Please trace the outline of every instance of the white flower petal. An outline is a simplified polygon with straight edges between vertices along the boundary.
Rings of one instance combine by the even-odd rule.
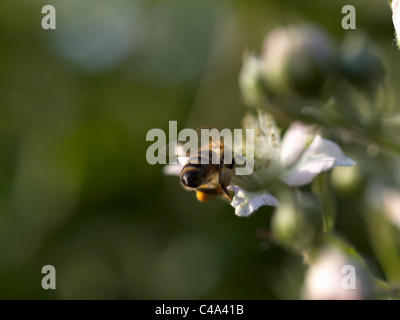
[[[393,0],[392,3],[392,7],[393,13],[392,17],[393,23],[394,26],[396,31],[397,37],[399,40],[400,28],[400,2],[397,0]]]
[[[183,166],[186,164],[189,159],[188,157],[177,157],[178,163],[165,165],[162,171],[164,175],[173,175],[180,176]]]
[[[306,149],[307,145],[312,139],[312,133],[314,129],[312,126],[308,126],[299,122],[294,122],[288,129],[284,136],[282,140],[280,156],[280,162],[283,167],[287,167],[294,163],[300,156],[302,152]]]
[[[235,215],[242,217],[247,217],[250,215],[260,207],[265,205],[270,206],[278,206],[279,204],[278,200],[273,196],[266,192],[249,192],[238,186],[229,186],[228,189],[233,190],[235,194],[231,203],[232,207],[235,207]]]
[[[321,136],[317,135],[311,144],[292,167],[281,176],[281,180],[290,186],[301,186],[309,183],[318,174],[322,172],[338,166],[351,166],[355,164],[353,160],[345,156],[339,146],[335,143],[329,140],[323,139]]]
[[[165,166],[164,166],[162,170],[163,174],[166,175],[173,175],[180,176],[183,166],[179,164],[169,164]]]

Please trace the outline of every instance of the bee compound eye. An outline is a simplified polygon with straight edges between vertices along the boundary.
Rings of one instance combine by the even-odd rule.
[[[194,172],[184,172],[181,177],[181,181],[184,186],[194,188],[198,187],[200,185],[199,180],[195,174],[192,173]]]

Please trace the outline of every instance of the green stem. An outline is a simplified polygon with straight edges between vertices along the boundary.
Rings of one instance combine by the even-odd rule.
[[[324,233],[329,234],[333,231],[336,219],[336,206],[333,192],[330,185],[330,172],[325,172],[327,173],[320,174],[315,180],[313,184],[313,192],[319,196],[322,202],[323,217],[323,229]]]

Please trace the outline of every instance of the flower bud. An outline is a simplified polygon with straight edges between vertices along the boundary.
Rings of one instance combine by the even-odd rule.
[[[331,180],[334,187],[339,193],[354,196],[363,192],[365,188],[365,179],[360,171],[359,165],[346,168],[342,167],[337,167],[332,170]]]
[[[337,67],[340,73],[354,85],[367,91],[373,91],[378,85],[382,83],[385,73],[384,67],[380,59],[376,55],[372,53],[365,37],[358,34],[351,33],[350,35],[346,37],[339,52],[338,63]]]
[[[355,300],[370,299],[372,296],[372,282],[366,271],[356,259],[350,257],[342,251],[339,247],[335,247],[331,245],[322,249],[315,260],[311,264],[305,275],[305,280],[303,286],[303,295],[305,299],[316,300]]]
[[[366,200],[371,209],[377,212],[381,212],[383,215],[389,222],[400,230],[400,191],[398,191],[398,188],[389,187],[380,183],[376,182],[369,185],[366,193]]]
[[[274,215],[272,219],[272,228],[274,239],[284,245],[299,250],[309,247],[313,242],[315,237],[322,228],[322,220],[321,205],[319,199],[314,195],[310,193],[304,193],[294,196],[289,194],[281,195],[279,198],[281,203]]]
[[[256,56],[252,55],[246,55],[244,58],[243,65],[239,77],[239,84],[244,102],[248,105],[257,105],[260,100],[261,93],[260,88],[259,70],[260,60]]]
[[[387,188],[384,193],[384,200],[383,198],[384,206],[384,213],[388,220],[395,226],[399,229],[400,229],[400,193],[399,191],[395,189]]]
[[[271,31],[264,41],[263,50],[261,58],[261,71],[262,77],[268,89],[275,90],[282,93],[289,91],[294,91],[302,95],[316,95],[320,92],[329,71],[332,65],[333,57],[333,46],[329,35],[319,27],[312,25],[302,25],[276,29]]]

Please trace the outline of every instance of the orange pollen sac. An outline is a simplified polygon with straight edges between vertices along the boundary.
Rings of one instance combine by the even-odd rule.
[[[198,201],[203,202],[207,201],[213,198],[216,195],[213,195],[207,194],[201,191],[196,191],[196,197]]]

